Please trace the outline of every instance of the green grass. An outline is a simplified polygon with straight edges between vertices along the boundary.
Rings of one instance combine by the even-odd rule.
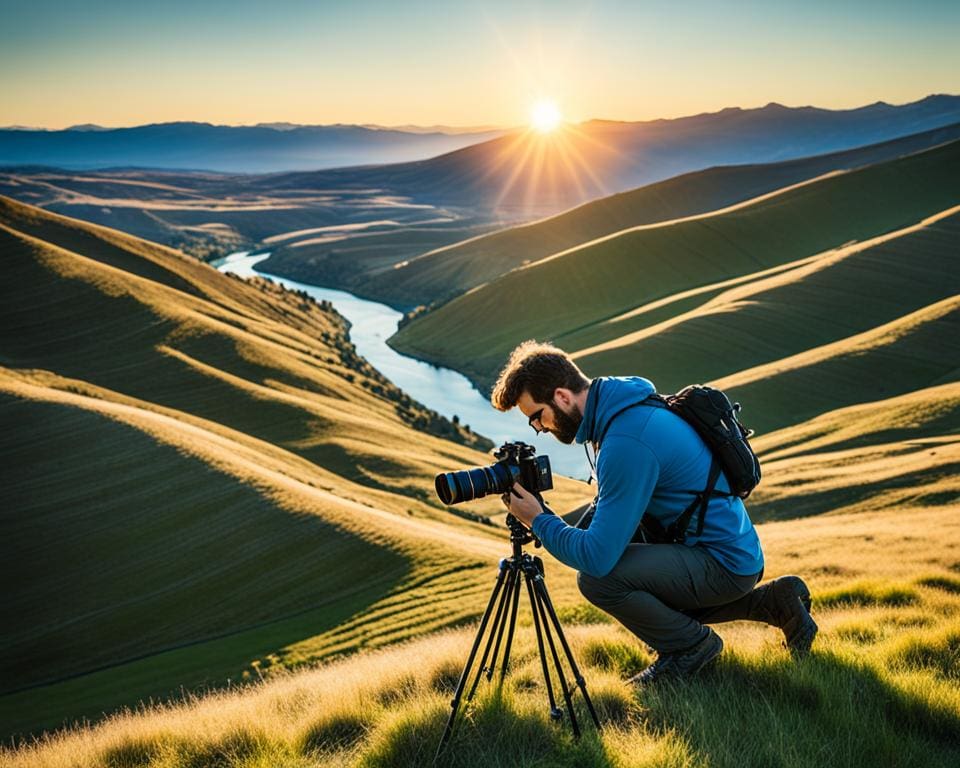
[[[772,631],[746,625],[720,626],[729,643],[718,663],[693,680],[636,691],[621,681],[650,659],[624,629],[603,626],[574,627],[568,633],[604,728],[598,733],[589,724],[582,702],[575,705],[585,735],[574,740],[567,722],[551,722],[530,626],[520,626],[511,670],[503,687],[483,682],[474,701],[463,704],[453,736],[437,765],[467,768],[494,765],[595,767],[608,766],[820,766],[911,765],[952,766],[960,757],[960,702],[956,688],[956,618],[941,617],[933,627],[906,629],[864,652],[862,639],[843,628],[857,607],[836,606],[818,611],[825,630],[809,658],[797,661],[774,645]],[[377,654],[364,655],[245,690],[187,702],[174,708],[121,715],[94,731],[68,732],[4,755],[12,766],[182,767],[191,766],[402,766],[431,764],[446,720],[455,674],[471,639],[467,631],[431,637]]]
[[[942,147],[826,179],[723,215],[629,232],[510,273],[410,322],[390,340],[397,349],[436,363],[454,367],[488,387],[511,349],[523,338],[538,338],[571,341],[577,333],[584,341],[593,328],[606,329],[605,321],[683,291],[753,274],[807,258],[854,240],[862,240],[914,224],[960,201],[960,141]],[[567,344],[568,352],[578,352],[577,344]],[[599,372],[588,365],[587,373]]]
[[[587,345],[615,340],[608,349],[578,352],[578,363],[587,369],[622,375],[635,370],[636,361],[644,360],[644,374],[667,391],[675,391],[687,381],[713,380],[847,338],[895,320],[960,293],[960,276],[954,268],[956,252],[960,249],[960,212],[904,235],[869,247],[833,256],[766,280],[758,279],[737,288],[721,292],[705,306],[685,317],[659,326],[644,314],[567,337],[558,337],[557,343],[581,350]],[[872,390],[868,382],[856,382],[857,396],[869,396]],[[791,425],[807,419],[808,413],[790,414]],[[629,335],[645,328],[647,333],[631,344]],[[952,370],[949,351],[944,350],[944,370]],[[834,383],[831,392],[842,405],[842,396]]]
[[[398,269],[362,269],[363,287],[371,296],[393,304],[431,304],[494,280],[513,269],[628,228],[716,210],[837,169],[850,169],[898,157],[956,137],[954,128],[946,133],[932,132],[852,150],[779,163],[718,167],[686,174],[636,189],[596,200],[547,219],[502,230],[427,252]],[[313,276],[325,278],[330,269],[318,264]]]
[[[0,647],[0,731],[4,736],[47,728],[81,717],[98,718],[122,705],[256,676],[466,621],[477,613],[470,596],[486,582],[475,566],[495,558],[501,536],[495,529],[448,515],[433,495],[435,471],[484,463],[483,453],[412,429],[406,421],[430,416],[354,353],[341,316],[264,281],[239,281],[160,246],[0,199],[0,246],[7,277],[0,288],[0,322],[6,330],[0,349],[0,457],[6,470],[0,492],[4,579],[15,586],[0,597],[5,632]],[[482,515],[500,508],[495,499],[475,506]],[[570,494],[574,484],[560,480],[561,496]]]
[[[595,620],[563,587],[570,570],[548,561],[547,575],[566,620],[567,633],[605,727],[599,736],[586,726],[583,740],[574,741],[566,724],[550,722],[528,607],[522,606],[512,664],[503,689],[483,682],[475,701],[465,705],[441,765],[698,766],[819,766],[827,755],[831,765],[954,765],[960,756],[960,695],[956,686],[959,594],[951,572],[960,535],[955,507],[923,510],[902,508],[765,525],[760,529],[771,577],[789,571],[803,574],[810,585],[820,634],[810,657],[797,662],[782,648],[779,630],[748,622],[717,625],[726,645],[718,664],[691,681],[636,692],[621,682],[650,663],[653,654],[620,626]],[[408,643],[289,672],[262,659],[263,681],[236,688],[115,715],[94,726],[81,725],[0,754],[0,766],[104,766],[404,766],[430,763],[449,711],[449,701],[475,629],[468,628],[413,637]],[[370,628],[381,632],[405,602],[422,604],[465,581],[463,571],[451,571],[446,587],[414,582],[367,612]],[[459,595],[458,601],[480,610],[493,580],[489,577]],[[904,536],[905,517],[923,531],[937,531],[937,537]],[[344,625],[344,635],[354,635],[362,622]],[[493,574],[480,565],[476,574]]]

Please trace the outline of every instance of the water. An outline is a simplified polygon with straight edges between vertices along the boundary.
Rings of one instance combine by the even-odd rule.
[[[350,336],[358,352],[396,385],[418,401],[448,418],[458,416],[462,424],[500,444],[505,441],[522,440],[535,446],[538,453],[548,453],[555,472],[581,479],[589,477],[589,468],[582,446],[566,446],[549,435],[535,435],[521,412],[515,408],[505,414],[497,411],[466,377],[452,370],[438,367],[400,354],[386,344],[386,340],[395,333],[402,314],[386,305],[359,298],[347,292],[310,285],[254,270],[254,265],[270,256],[263,253],[252,256],[247,252],[239,252],[212,263],[217,269],[244,277],[262,275],[290,289],[304,291],[318,301],[327,300],[351,323]]]

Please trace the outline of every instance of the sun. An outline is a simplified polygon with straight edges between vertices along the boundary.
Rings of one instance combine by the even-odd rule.
[[[558,127],[561,121],[561,114],[559,109],[554,101],[547,99],[541,99],[532,106],[531,113],[531,123],[533,128],[539,132],[544,133],[549,133]]]

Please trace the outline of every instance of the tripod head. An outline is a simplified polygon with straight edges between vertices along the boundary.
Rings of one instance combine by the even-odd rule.
[[[522,555],[522,547],[527,544],[533,542],[535,547],[543,546],[539,539],[514,516],[508,513],[506,519],[507,524],[510,531],[510,540],[513,547],[513,555],[518,558]]]

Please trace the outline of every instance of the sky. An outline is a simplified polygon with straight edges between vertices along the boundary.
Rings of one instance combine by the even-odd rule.
[[[736,2],[499,1],[467,2],[276,0],[169,0],[151,3],[110,0],[0,0],[0,124],[60,128],[82,123],[118,126],[186,120],[238,125],[265,122],[478,126],[515,126],[527,123],[534,103],[551,98],[566,120],[647,120],[716,111],[728,106],[755,107],[774,101],[791,106],[850,108],[874,102],[906,103],[933,93],[960,94],[960,2]]]

